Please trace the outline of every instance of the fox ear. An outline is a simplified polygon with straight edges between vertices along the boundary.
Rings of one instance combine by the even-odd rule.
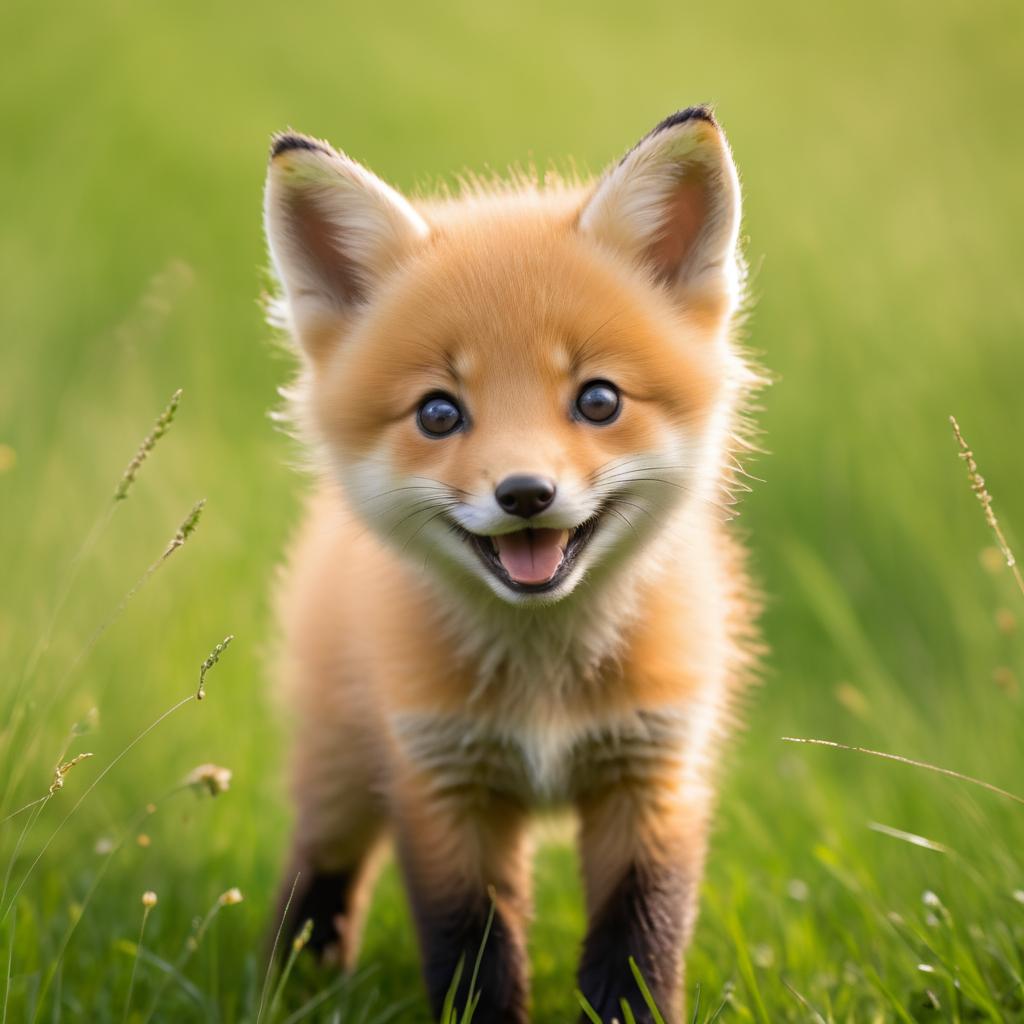
[[[395,268],[404,255],[428,234],[427,224],[400,194],[357,163],[323,142],[289,132],[273,137],[265,192],[264,215],[266,236],[273,265],[283,286],[288,319],[308,348],[358,306],[365,303],[379,281]]]
[[[580,214],[580,230],[646,268],[658,282],[671,289],[678,301],[723,313],[732,312],[739,298],[740,272],[737,243],[741,209],[738,179],[727,141],[707,107],[691,107],[664,120],[604,175]]]

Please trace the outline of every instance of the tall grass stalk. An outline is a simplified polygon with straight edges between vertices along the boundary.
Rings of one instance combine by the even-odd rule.
[[[471,1024],[480,996],[476,986],[483,955],[491,931],[496,910],[496,893],[492,888],[489,893],[490,897],[490,908],[481,940],[474,962],[462,1015],[460,1016],[454,1004],[459,985],[465,968],[465,956],[460,957],[455,969],[453,977],[444,1001],[440,1018],[442,1024]]]
[[[82,726],[78,722],[70,731],[57,757],[52,781],[46,793],[0,820],[1,825],[26,811],[34,808],[33,812],[23,826],[8,861],[0,891],[0,907],[4,906],[12,871],[25,839],[44,810],[47,803],[57,792],[63,789],[65,776],[79,764],[93,755],[84,753],[64,762],[67,751],[74,739],[82,733]]]
[[[848,751],[897,762],[936,773],[978,786],[1004,798],[1024,805],[1024,798],[992,784],[957,771],[903,756],[861,747],[849,745],[830,740],[814,738],[782,737],[783,742],[813,745]]]
[[[61,939],[59,947],[49,966],[36,998],[36,1009],[32,1019],[36,1021],[42,1011],[49,988],[62,963],[71,940],[102,882],[112,862],[129,838],[137,833],[143,822],[154,813],[169,797],[189,787],[186,781],[174,786],[155,802],[148,802],[130,821],[111,845],[84,895],[80,901],[78,911],[70,920]]]
[[[46,794],[19,810],[35,808],[22,827],[5,869],[2,885],[0,889],[0,907],[4,906],[13,870],[25,839],[44,810],[46,805],[53,796],[63,789],[65,776],[84,760],[93,755],[88,753],[79,754],[67,762],[63,762],[63,751],[55,767],[53,779]],[[71,741],[70,737],[64,748],[65,752]],[[72,729],[71,736],[77,735],[76,729]]]
[[[49,649],[61,613],[72,592],[82,566],[97,545],[113,517],[116,507],[115,503],[111,501],[96,520],[70,562],[46,623],[23,669],[13,695],[14,701],[20,696],[23,688],[34,675],[42,659]]]
[[[171,970],[166,972],[151,1001],[141,1024],[147,1024],[152,1018],[172,978],[181,977],[186,966],[200,946],[202,941],[214,920],[223,907],[236,904],[242,901],[241,894],[234,888],[220,895],[211,907],[186,939],[182,949]]]
[[[1006,538],[993,508],[993,501],[985,481],[980,472],[972,451],[966,441],[956,418],[952,414],[949,418],[956,439],[960,448],[959,457],[965,462],[971,487],[981,506],[987,523],[995,538],[1001,554],[1012,574],[1020,592],[1024,597],[1024,578],[1015,556]]]
[[[0,908],[4,907],[12,873],[25,839],[53,795],[49,792],[31,805],[36,808],[23,825],[8,861],[5,871],[2,885],[0,885]]]
[[[136,948],[136,954],[133,959],[125,1000],[124,1010],[122,1020],[124,1024],[128,1022],[139,956],[141,952],[146,925],[149,915],[157,901],[156,894],[148,891],[142,896],[143,912]]]
[[[347,1005],[353,988],[366,974],[360,974],[346,975],[342,974],[331,984],[319,991],[285,1019],[282,1024],[295,1024],[306,1019],[316,1010],[329,1000],[338,995],[343,996]]]
[[[0,1014],[0,1024],[6,1024],[9,999],[13,973],[13,957],[15,945],[17,917],[16,913],[12,917],[9,932],[9,944],[5,975],[4,997]]]
[[[308,919],[293,941],[287,960],[279,978],[270,1004],[269,1013],[270,1021],[274,1020],[277,1014],[283,994],[297,958],[308,943],[312,935],[313,925],[312,919]]]
[[[804,1009],[807,1013],[810,1019],[817,1024],[829,1024],[819,1011],[815,1009],[805,997],[785,979],[782,979],[784,986]]]
[[[483,956],[491,932],[496,911],[496,893],[492,890],[490,894],[491,903],[480,945],[476,956],[468,990],[467,1003],[461,1024],[470,1024],[480,997],[476,987]]]
[[[629,967],[646,1005],[652,1016],[654,1024],[665,1024],[664,1018],[656,1004],[653,996],[634,957],[629,956]]]
[[[716,1024],[724,1012],[726,1007],[729,1003],[729,999],[723,999],[711,1017],[707,1020],[706,1024]]]
[[[45,721],[54,707],[65,698],[68,689],[75,676],[106,632],[120,619],[129,604],[175,551],[179,550],[194,532],[205,504],[204,498],[193,505],[160,557],[150,564],[123,597],[113,612],[96,627],[70,665],[51,689],[37,713],[39,720]],[[3,798],[0,802],[0,807],[5,807],[13,793],[22,780],[43,735],[38,730],[19,753],[19,757],[9,774]],[[58,760],[63,760],[74,734],[69,739],[58,756]],[[105,685],[97,698],[101,698],[105,692]],[[8,740],[13,746],[14,738],[12,733]]]
[[[157,443],[165,434],[175,416],[183,391],[179,388],[174,392],[168,404],[155,422],[153,427],[143,440],[122,475],[109,503],[91,528],[70,562],[45,626],[23,670],[14,694],[15,701],[27,681],[32,678],[42,658],[49,648],[59,617],[73,589],[81,568],[105,532],[119,503],[126,499],[142,465]]]
[[[63,697],[69,683],[103,636],[123,615],[129,604],[150,581],[155,574],[167,561],[175,551],[179,550],[195,531],[206,503],[205,499],[201,499],[192,506],[161,555],[148,566],[122,598],[112,613],[97,626],[53,691],[47,709]]]
[[[130,742],[99,774],[87,788],[53,831],[29,866],[26,872],[10,900],[0,913],[0,924],[4,921],[16,902],[29,878],[57,836],[100,782],[145,738],[167,719],[181,708],[196,699],[194,694],[189,694],[165,711]]]
[[[164,436],[174,419],[183,391],[179,388],[173,394],[168,404],[156,420],[153,427],[143,440],[124,471],[113,495],[114,503],[126,500],[139,471],[159,440]]]
[[[183,706],[197,697],[191,693],[166,711],[128,744],[93,781],[54,830],[30,865],[6,907],[0,915],[0,925],[15,905],[27,881],[55,838],[89,795],[110,771],[143,739],[166,719]],[[142,820],[154,811],[148,803],[145,808],[125,830],[109,852],[106,860],[98,872],[85,896],[80,912],[71,922],[65,932],[56,957],[50,967],[37,998],[33,1022],[37,1020],[47,993],[75,929],[114,856]],[[53,783],[47,796],[47,800],[62,787],[64,775],[86,755],[80,755],[70,762],[58,765]],[[198,783],[190,775],[185,781],[171,788],[165,796]],[[4,892],[5,896],[11,868],[14,862],[13,856],[5,879]],[[221,897],[222,902],[235,891],[233,890]],[[23,839],[28,823],[21,833]],[[39,809],[45,808],[45,800]]]
[[[285,922],[287,920],[298,882],[301,876],[301,872],[297,872],[278,923],[271,949],[260,994],[255,1024],[261,1024],[274,968],[276,964],[277,954]]]
[[[604,1024],[600,1017],[580,990],[576,988],[575,995],[577,1000],[583,1013],[591,1024]]]

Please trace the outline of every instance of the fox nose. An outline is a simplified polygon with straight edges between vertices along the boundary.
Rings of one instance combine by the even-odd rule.
[[[556,485],[550,478],[536,475],[512,475],[504,479],[495,489],[495,498],[500,507],[507,513],[525,518],[531,517],[540,513],[550,506],[556,494]]]

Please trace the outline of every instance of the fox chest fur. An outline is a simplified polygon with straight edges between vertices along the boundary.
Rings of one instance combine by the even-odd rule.
[[[558,713],[545,706],[548,702],[539,700],[525,713],[493,721],[461,716],[398,713],[390,720],[396,739],[411,762],[428,775],[437,794],[471,792],[486,800],[491,793],[535,806],[563,804],[595,791],[627,783],[642,783],[655,764],[662,771],[667,761],[681,766],[689,717],[687,707],[633,712],[606,722],[590,722],[584,727],[558,720]]]
[[[626,593],[619,594],[607,609],[566,609],[546,615],[520,614],[509,620],[475,625],[479,635],[457,614],[445,640],[457,679],[446,681],[453,691],[442,701],[436,688],[429,699],[395,700],[386,715],[397,756],[423,774],[434,793],[487,799],[491,793],[527,806],[563,805],[623,785],[643,786],[667,775],[682,778],[698,747],[720,729],[725,715],[721,653],[711,650],[725,638],[704,610],[688,609],[684,601],[674,601],[666,611]],[[671,619],[676,637],[661,653],[661,665],[651,657],[650,646],[663,642],[653,635]],[[714,606],[715,587],[705,580],[702,600]],[[688,584],[682,573],[674,581],[678,589]]]

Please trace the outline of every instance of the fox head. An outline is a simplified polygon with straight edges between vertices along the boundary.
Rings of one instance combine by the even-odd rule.
[[[502,186],[469,185],[457,199],[410,201],[329,144],[291,133],[274,137],[265,193],[265,226],[272,262],[281,286],[279,309],[302,354],[304,369],[296,395],[297,409],[352,510],[422,571],[432,572],[472,592],[482,586],[513,605],[561,600],[582,584],[609,578],[689,510],[707,506],[720,495],[734,400],[743,383],[743,366],[730,346],[730,327],[741,296],[742,266],[737,247],[741,203],[737,176],[726,139],[707,108],[690,108],[664,120],[594,184],[526,182]]]

